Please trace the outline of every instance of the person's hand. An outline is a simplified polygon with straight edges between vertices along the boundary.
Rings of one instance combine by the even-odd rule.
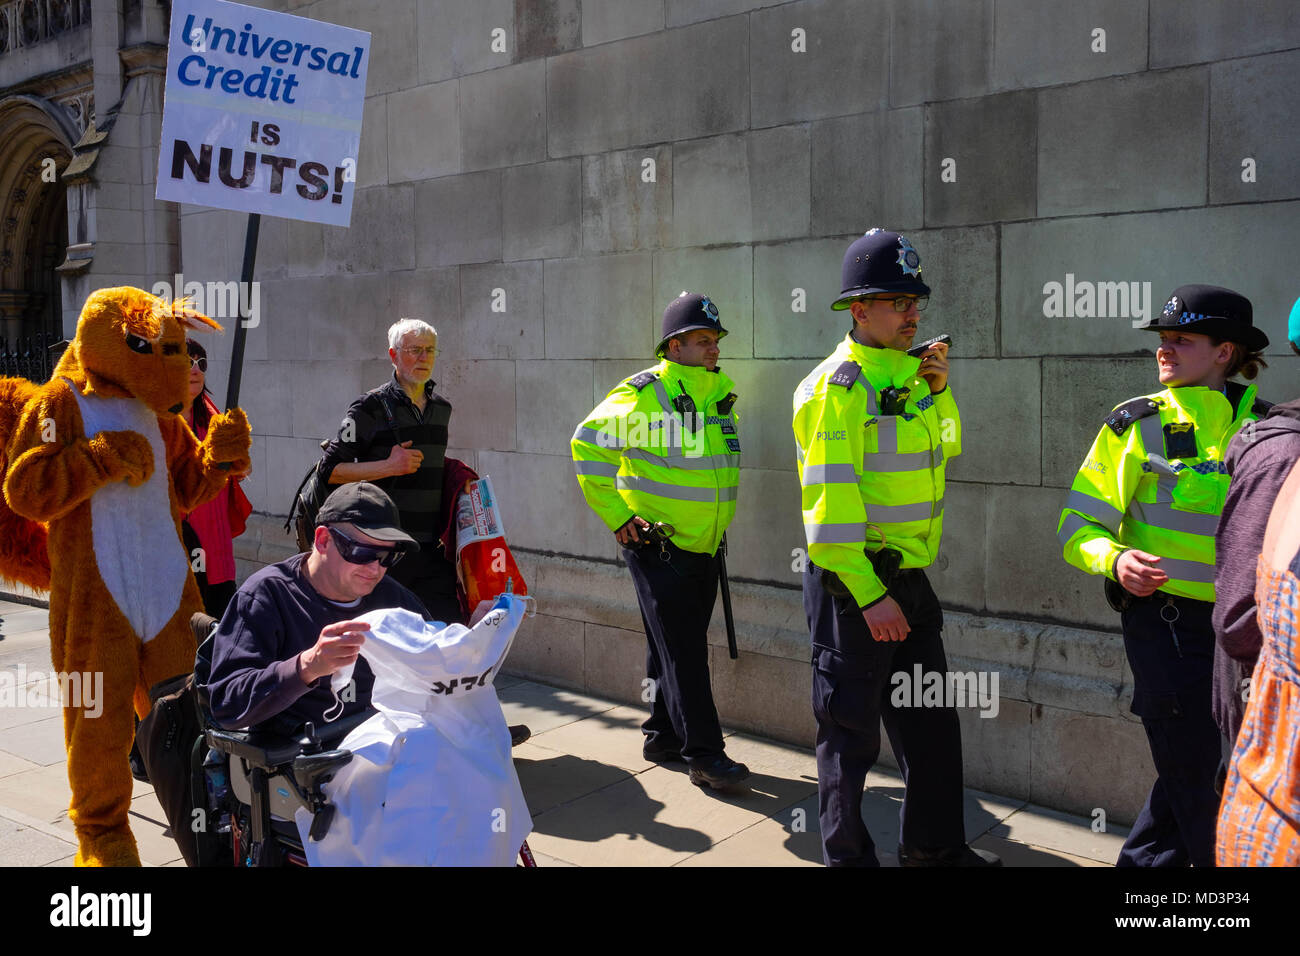
[[[949,369],[947,354],[949,348],[948,344],[938,343],[929,348],[923,355],[921,364],[918,371],[918,375],[927,380],[932,394],[936,394],[944,390],[947,384]]]
[[[1147,597],[1166,583],[1169,579],[1167,574],[1157,566],[1160,557],[1134,549],[1124,551],[1116,562],[1115,569],[1116,578],[1123,587],[1132,594],[1139,597]]]
[[[638,515],[634,515],[630,520],[614,532],[616,539],[620,545],[627,547],[634,544],[639,544],[641,539],[639,532],[649,532],[652,526],[644,519]]]
[[[902,610],[892,597],[887,597],[862,611],[863,617],[874,640],[879,642],[904,640],[910,631],[910,627]]]
[[[311,648],[300,653],[298,660],[299,673],[305,683],[311,683],[322,677],[330,675],[355,662],[364,643],[364,634],[370,630],[370,625],[360,621],[345,621],[329,625],[322,629],[317,641]]]
[[[402,475],[414,473],[420,468],[424,454],[417,450],[412,450],[413,441],[408,440],[398,445],[393,446],[386,461],[390,475]]]
[[[138,487],[148,481],[152,474],[154,466],[153,450],[148,441],[142,434],[128,430],[100,431],[89,442],[93,458],[110,481],[125,481],[131,487]]]
[[[493,601],[487,600],[483,600],[478,603],[471,616],[468,626],[472,628],[481,621],[486,614],[493,606]]]

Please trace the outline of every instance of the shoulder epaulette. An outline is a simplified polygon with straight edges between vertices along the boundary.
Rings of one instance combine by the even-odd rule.
[[[1264,418],[1274,406],[1273,403],[1257,398],[1253,403],[1251,411],[1259,418]]]
[[[1131,400],[1117,407],[1106,420],[1105,424],[1113,430],[1118,436],[1122,436],[1130,424],[1142,418],[1158,413],[1159,405],[1150,398],[1143,397]]]
[[[853,360],[847,360],[838,366],[835,372],[828,379],[829,384],[842,386],[850,390],[861,373],[861,366]]]
[[[651,371],[643,371],[633,376],[626,381],[633,387],[639,392],[658,378],[657,374]]]

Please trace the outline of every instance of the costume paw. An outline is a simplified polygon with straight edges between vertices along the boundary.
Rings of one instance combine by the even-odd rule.
[[[208,468],[218,467],[235,472],[244,472],[250,469],[251,428],[243,409],[235,408],[213,417],[210,422],[207,435],[203,443],[204,464]]]
[[[109,481],[125,480],[132,488],[142,485],[151,477],[154,466],[153,450],[148,440],[142,435],[133,431],[122,430],[99,432],[90,441],[91,453]]]
[[[78,828],[79,847],[73,865],[80,867],[114,867],[141,866],[136,843],[130,830],[125,825],[117,829],[101,830],[96,833],[85,832]]]

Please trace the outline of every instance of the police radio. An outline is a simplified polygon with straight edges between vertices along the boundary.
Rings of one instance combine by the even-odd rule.
[[[927,350],[935,345],[942,344],[951,347],[952,341],[951,335],[947,334],[943,334],[927,340],[907,350],[907,354],[914,357],[919,357]]]

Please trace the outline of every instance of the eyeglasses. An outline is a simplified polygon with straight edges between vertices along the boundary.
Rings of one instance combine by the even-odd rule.
[[[905,313],[914,303],[917,311],[923,311],[928,307],[929,295],[916,296],[880,297],[876,296],[866,297],[871,300],[891,302],[895,311],[899,313]]]
[[[362,565],[378,561],[381,567],[387,569],[393,567],[404,555],[403,551],[393,548],[380,548],[360,543],[332,527],[326,528],[335,542],[342,557],[348,563]]]
[[[435,346],[425,346],[421,347],[401,347],[398,351],[421,358],[435,356],[440,353],[441,350]]]
[[[207,359],[204,357],[190,357],[191,369],[197,368],[201,372],[206,373],[208,366]]]

